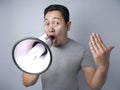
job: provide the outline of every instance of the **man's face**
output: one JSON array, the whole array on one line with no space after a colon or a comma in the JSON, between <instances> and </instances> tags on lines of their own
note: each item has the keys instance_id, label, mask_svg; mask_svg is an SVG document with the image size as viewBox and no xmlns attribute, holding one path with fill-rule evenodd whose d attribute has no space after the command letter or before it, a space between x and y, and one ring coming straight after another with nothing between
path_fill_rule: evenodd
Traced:
<instances>
[{"instance_id":1,"label":"man's face","mask_svg":"<svg viewBox=\"0 0 120 90\"><path fill-rule=\"evenodd\" d=\"M51 40L54 46L55 45L60 45L64 44L67 40L67 32L69 29L70 24L67 23L66 25L64 19L59 11L50 11L52 12L48 12L45 16L44 21L44 26L45 32Z\"/></svg>"}]
</instances>

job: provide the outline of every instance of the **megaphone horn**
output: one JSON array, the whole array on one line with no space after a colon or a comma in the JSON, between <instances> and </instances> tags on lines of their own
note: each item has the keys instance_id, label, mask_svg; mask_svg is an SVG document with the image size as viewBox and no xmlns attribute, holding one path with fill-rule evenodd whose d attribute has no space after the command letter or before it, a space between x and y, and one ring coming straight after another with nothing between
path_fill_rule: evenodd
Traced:
<instances>
[{"instance_id":1,"label":"megaphone horn","mask_svg":"<svg viewBox=\"0 0 120 90\"><path fill-rule=\"evenodd\" d=\"M51 64L52 60L52 54L50 48L52 44L51 40L48 38L46 34L43 35L39 38L26 38L19 41L15 44L13 48L12 53L13 60L17 67L21 70L27 73L34 74L40 74L47 70Z\"/></svg>"}]
</instances>

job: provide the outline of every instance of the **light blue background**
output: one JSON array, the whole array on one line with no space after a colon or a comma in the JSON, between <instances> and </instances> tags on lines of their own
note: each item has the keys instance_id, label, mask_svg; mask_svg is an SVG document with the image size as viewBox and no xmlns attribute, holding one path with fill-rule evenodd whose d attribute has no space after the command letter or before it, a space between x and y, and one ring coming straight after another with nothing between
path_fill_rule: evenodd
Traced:
<instances>
[{"instance_id":1,"label":"light blue background","mask_svg":"<svg viewBox=\"0 0 120 90\"><path fill-rule=\"evenodd\" d=\"M107 46L114 45L115 47L112 52L111 55L110 64L110 68L108 74L108 78L102 90L120 90L120 79L119 81L120 72L119 68L120 68L120 20L120 0L0 0L0 90L41 90L41 82L40 78L36 84L36 85L27 88L22 85L21 71L17 68L13 62L12 57L12 53L11 55L13 45L19 40L26 37L39 37L44 33L43 28L43 12L46 7L51 4L57 3L58 4L62 4L68 7L70 11L70 13L72 24L71 31L69 32L69 36L74 39L81 43L89 50L89 46L88 45L89 41L89 37L92 32L95 32L100 34L103 40ZM89 90L84 80L82 73L80 73L79 76L79 80L80 90Z\"/></svg>"}]
</instances>

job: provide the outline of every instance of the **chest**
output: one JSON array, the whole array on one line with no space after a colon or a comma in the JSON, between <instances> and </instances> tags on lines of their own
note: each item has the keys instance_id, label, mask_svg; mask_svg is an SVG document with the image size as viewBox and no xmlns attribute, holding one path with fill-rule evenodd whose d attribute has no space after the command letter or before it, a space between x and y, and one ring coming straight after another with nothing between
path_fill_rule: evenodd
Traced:
<instances>
[{"instance_id":1,"label":"chest","mask_svg":"<svg viewBox=\"0 0 120 90\"><path fill-rule=\"evenodd\" d=\"M52 57L53 55L52 63L49 69L48 70L48 71L53 72L59 72L57 73L61 72L66 73L64 72L71 73L76 72L77 73L80 69L81 65L82 57L83 56L81 51L77 50L74 48L73 49L71 48L67 49L51 49L52 51Z\"/></svg>"}]
</instances>

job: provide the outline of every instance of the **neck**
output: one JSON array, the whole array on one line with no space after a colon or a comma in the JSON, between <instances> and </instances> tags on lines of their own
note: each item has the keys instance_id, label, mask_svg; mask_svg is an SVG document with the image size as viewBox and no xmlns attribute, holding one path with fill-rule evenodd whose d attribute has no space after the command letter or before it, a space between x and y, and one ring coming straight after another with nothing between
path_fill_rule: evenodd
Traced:
<instances>
[{"instance_id":1,"label":"neck","mask_svg":"<svg viewBox=\"0 0 120 90\"><path fill-rule=\"evenodd\" d=\"M63 45L67 43L68 39L67 37L61 45Z\"/></svg>"},{"instance_id":2,"label":"neck","mask_svg":"<svg viewBox=\"0 0 120 90\"><path fill-rule=\"evenodd\" d=\"M63 46L68 42L69 38L65 38L63 42L62 43L57 45L54 45L52 46L59 47Z\"/></svg>"}]
</instances>

